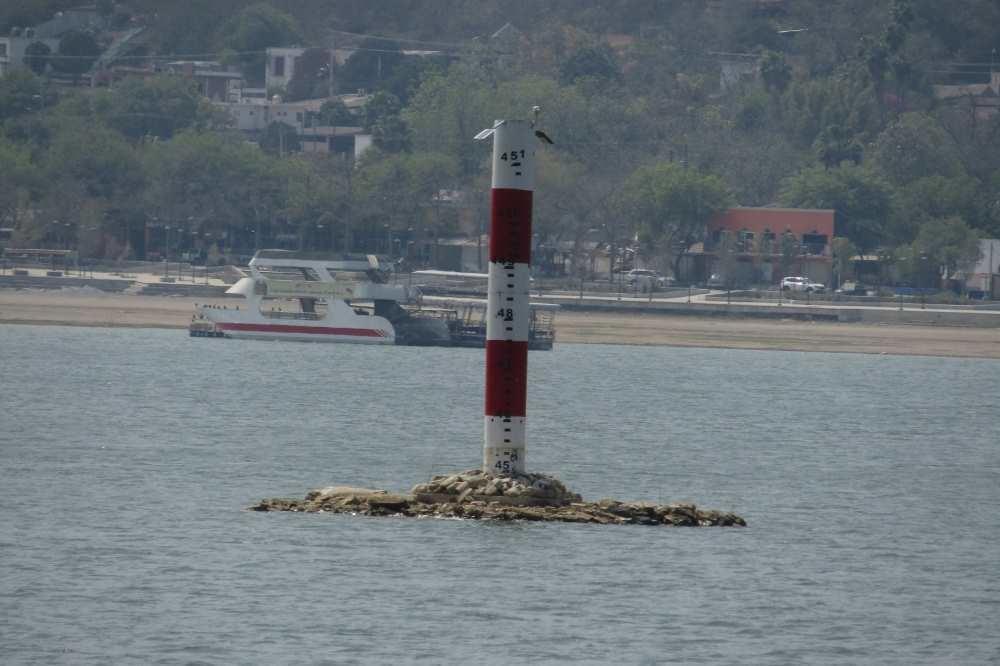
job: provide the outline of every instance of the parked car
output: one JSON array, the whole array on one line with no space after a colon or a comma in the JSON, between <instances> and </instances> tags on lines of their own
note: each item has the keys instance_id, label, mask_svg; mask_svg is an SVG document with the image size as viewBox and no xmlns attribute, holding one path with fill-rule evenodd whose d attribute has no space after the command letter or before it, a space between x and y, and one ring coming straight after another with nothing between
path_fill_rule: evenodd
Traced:
<instances>
[{"instance_id":1,"label":"parked car","mask_svg":"<svg viewBox=\"0 0 1000 666\"><path fill-rule=\"evenodd\" d=\"M626 282L629 287L636 288L646 291L661 289L669 285L673 281L664 277L655 271L646 269L632 269L626 275Z\"/></svg>"},{"instance_id":2,"label":"parked car","mask_svg":"<svg viewBox=\"0 0 1000 666\"><path fill-rule=\"evenodd\" d=\"M836 290L836 294L846 295L865 296L872 288L865 285L859 282L848 281L843 283L841 287Z\"/></svg>"},{"instance_id":3,"label":"parked car","mask_svg":"<svg viewBox=\"0 0 1000 666\"><path fill-rule=\"evenodd\" d=\"M820 293L825 291L825 284L813 282L806 277L796 276L782 278L781 285L782 291L793 291L811 293L813 292Z\"/></svg>"}]
</instances>

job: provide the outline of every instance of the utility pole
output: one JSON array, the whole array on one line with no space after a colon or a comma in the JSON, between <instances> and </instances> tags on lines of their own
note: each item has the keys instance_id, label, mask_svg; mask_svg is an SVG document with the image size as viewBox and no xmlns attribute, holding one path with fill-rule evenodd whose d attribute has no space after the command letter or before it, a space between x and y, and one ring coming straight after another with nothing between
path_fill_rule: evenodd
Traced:
<instances>
[{"instance_id":1,"label":"utility pole","mask_svg":"<svg viewBox=\"0 0 1000 666\"><path fill-rule=\"evenodd\" d=\"M328 71L328 97L333 97L334 93L334 80L333 73L335 62L335 46L333 34L331 32Z\"/></svg>"}]
</instances>

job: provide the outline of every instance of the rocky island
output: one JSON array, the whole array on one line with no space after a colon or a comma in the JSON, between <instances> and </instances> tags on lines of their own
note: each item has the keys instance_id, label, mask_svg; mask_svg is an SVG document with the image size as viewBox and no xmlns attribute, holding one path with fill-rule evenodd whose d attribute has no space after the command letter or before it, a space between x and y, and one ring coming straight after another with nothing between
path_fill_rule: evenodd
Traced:
<instances>
[{"instance_id":1,"label":"rocky island","mask_svg":"<svg viewBox=\"0 0 1000 666\"><path fill-rule=\"evenodd\" d=\"M332 486L311 491L302 499L273 498L263 500L250 509L258 511L280 511L346 513L373 516L432 517L507 521L516 520L583 523L679 526L747 526L744 519L732 513L702 509L687 503L658 504L651 502L626 502L610 499L588 502L566 488L558 479L544 474L530 473L496 476L477 469L449 475L435 476L430 482L415 485L410 493L399 494L381 490L342 486Z\"/></svg>"}]
</instances>

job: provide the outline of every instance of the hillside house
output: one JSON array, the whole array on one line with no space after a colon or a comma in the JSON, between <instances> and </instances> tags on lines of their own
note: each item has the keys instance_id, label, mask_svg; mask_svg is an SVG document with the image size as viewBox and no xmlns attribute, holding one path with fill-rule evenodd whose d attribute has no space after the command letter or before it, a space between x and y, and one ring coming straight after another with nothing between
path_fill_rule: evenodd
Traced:
<instances>
[{"instance_id":1,"label":"hillside house","mask_svg":"<svg viewBox=\"0 0 1000 666\"><path fill-rule=\"evenodd\" d=\"M28 47L36 43L41 43L48 47L51 53L57 53L60 41L56 38L40 38L32 28L23 30L15 28L9 36L0 37L0 76L4 76L9 72L25 66L25 57Z\"/></svg>"},{"instance_id":2,"label":"hillside house","mask_svg":"<svg viewBox=\"0 0 1000 666\"><path fill-rule=\"evenodd\" d=\"M971 111L975 120L988 120L1000 112L1000 71L992 71L990 75L989 82L981 83L954 85L932 85L934 97L952 105L967 104L971 107Z\"/></svg>"}]
</instances>

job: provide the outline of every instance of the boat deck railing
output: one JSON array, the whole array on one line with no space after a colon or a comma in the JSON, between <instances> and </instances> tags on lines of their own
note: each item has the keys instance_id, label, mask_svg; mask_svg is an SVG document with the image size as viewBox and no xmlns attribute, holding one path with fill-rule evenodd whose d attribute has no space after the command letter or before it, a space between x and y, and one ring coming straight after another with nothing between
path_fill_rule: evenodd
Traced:
<instances>
[{"instance_id":1,"label":"boat deck railing","mask_svg":"<svg viewBox=\"0 0 1000 666\"><path fill-rule=\"evenodd\" d=\"M300 312L266 311L262 311L261 314L265 317L273 319L304 320L316 321L322 319L321 315L316 313Z\"/></svg>"}]
</instances>

